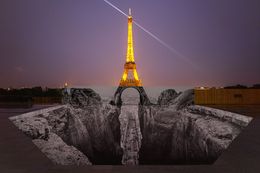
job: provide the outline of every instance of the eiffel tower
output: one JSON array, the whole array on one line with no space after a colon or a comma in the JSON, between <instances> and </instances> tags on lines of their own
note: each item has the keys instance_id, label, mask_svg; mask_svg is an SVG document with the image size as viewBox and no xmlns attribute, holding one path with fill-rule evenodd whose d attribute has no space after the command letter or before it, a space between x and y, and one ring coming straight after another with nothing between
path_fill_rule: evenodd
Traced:
<instances>
[{"instance_id":1,"label":"eiffel tower","mask_svg":"<svg viewBox=\"0 0 260 173\"><path fill-rule=\"evenodd\" d=\"M121 95L123 91L127 88L134 88L139 92L140 96L140 104L142 105L146 105L150 104L149 98L148 97L143 87L142 86L141 80L139 79L138 74L136 69L136 65L134 57L133 38L133 34L132 30L133 24L133 19L131 13L131 9L129 9L128 22L128 41L127 48L126 61L124 67L124 71L122 77L120 81L119 86L116 91L114 96L114 100L115 104L121 106L122 104Z\"/></svg>"}]
</instances>

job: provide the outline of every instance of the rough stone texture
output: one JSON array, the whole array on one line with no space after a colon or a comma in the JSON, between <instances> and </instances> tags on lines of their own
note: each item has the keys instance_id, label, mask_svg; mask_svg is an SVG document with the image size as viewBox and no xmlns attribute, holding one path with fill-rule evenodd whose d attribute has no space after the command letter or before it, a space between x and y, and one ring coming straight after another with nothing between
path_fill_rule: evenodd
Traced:
<instances>
[{"instance_id":1,"label":"rough stone texture","mask_svg":"<svg viewBox=\"0 0 260 173\"><path fill-rule=\"evenodd\" d=\"M201 114L205 116L211 116L215 117L224 121L228 121L233 123L239 126L246 127L248 124L252 119L251 117L246 116L221 110L217 109L210 108L196 105L191 106L187 107L187 110L192 113L199 114Z\"/></svg>"},{"instance_id":2,"label":"rough stone texture","mask_svg":"<svg viewBox=\"0 0 260 173\"><path fill-rule=\"evenodd\" d=\"M139 151L141 144L141 135L139 122L138 117L138 105L123 105L121 108L120 120L121 124L121 145L123 149L124 153L122 160L122 164L125 165L138 165L139 163L138 159L139 155Z\"/></svg>"},{"instance_id":3,"label":"rough stone texture","mask_svg":"<svg viewBox=\"0 0 260 173\"><path fill-rule=\"evenodd\" d=\"M74 107L75 108L88 108L90 106L100 106L102 104L101 99L101 98L94 90L87 88L88 89L84 88L80 89L75 88L71 88L70 91L71 95L68 103Z\"/></svg>"},{"instance_id":4,"label":"rough stone texture","mask_svg":"<svg viewBox=\"0 0 260 173\"><path fill-rule=\"evenodd\" d=\"M47 120L41 117L29 117L27 118L19 118L13 121L14 124L28 136L32 138L33 139L42 139L47 140L50 131L50 127Z\"/></svg>"},{"instance_id":5,"label":"rough stone texture","mask_svg":"<svg viewBox=\"0 0 260 173\"><path fill-rule=\"evenodd\" d=\"M80 120L84 125L88 134L84 133L90 139L85 141L90 143L87 145L83 142L84 143L78 142L84 145L79 149L85 153L94 164L121 164L122 154L122 150L120 146L120 123L118 118L121 111L115 106L107 104L102 104L100 96L91 89L71 89L71 98L67 100L69 100L68 105L71 105L68 110L72 117L73 116L77 115ZM76 128L80 128L77 125ZM69 138L68 141L72 141ZM66 136L69 137L68 133ZM66 141L68 139L63 139Z\"/></svg>"},{"instance_id":6,"label":"rough stone texture","mask_svg":"<svg viewBox=\"0 0 260 173\"><path fill-rule=\"evenodd\" d=\"M54 133L55 129L52 122L48 121L50 117L48 112L54 111L58 111L66 109L66 106L58 106L53 109L49 109L49 108L42 110L29 113L20 115L20 116L11 117L10 120L21 130L28 136L33 139L33 141L46 156L56 164L67 165L87 165L91 164L86 156L76 148L65 143L59 136ZM53 117L51 121L59 121L61 125L55 128L59 129L63 128L66 121L64 118L59 119L59 117Z\"/></svg>"},{"instance_id":7,"label":"rough stone texture","mask_svg":"<svg viewBox=\"0 0 260 173\"><path fill-rule=\"evenodd\" d=\"M38 146L41 151L51 160L56 164L65 165L75 165L80 166L87 165L91 165L91 164L88 159L84 154L74 147L72 146L68 146L60 137L53 133L50 133L48 140L36 139L33 140L33 143L37 146Z\"/></svg>"},{"instance_id":8,"label":"rough stone texture","mask_svg":"<svg viewBox=\"0 0 260 173\"><path fill-rule=\"evenodd\" d=\"M184 108L195 103L193 103L194 97L194 90L192 89L188 89L190 90L187 90L178 94L178 98L177 96L172 102L170 106L173 110L179 110Z\"/></svg>"},{"instance_id":9,"label":"rough stone texture","mask_svg":"<svg viewBox=\"0 0 260 173\"><path fill-rule=\"evenodd\" d=\"M202 164L213 163L218 157L228 146L246 125L250 122L251 118L243 116L243 118L239 115L219 111L209 108L192 106L193 94L193 90L188 90L171 99L169 97L174 92L165 90L161 96L160 100L170 100L168 106L139 106L139 117L141 125L142 137L142 144L139 153L139 162L142 164ZM240 120L239 123L234 123L234 120ZM230 117L224 119L222 117ZM167 98L163 98L164 95Z\"/></svg>"},{"instance_id":10,"label":"rough stone texture","mask_svg":"<svg viewBox=\"0 0 260 173\"><path fill-rule=\"evenodd\" d=\"M57 121L53 126L55 130L56 129L56 133L60 135L65 142L76 147L85 154L87 155L90 160L93 164L121 164L122 154L122 150L120 146L120 123L118 118L120 113L118 108L109 104L102 104L101 97L91 89L81 89L72 88L70 91L70 95L65 103L67 105L67 109L59 112L53 112L53 116L49 118L51 122L54 118L58 116L58 120L62 119L64 117L68 121L64 124ZM61 128L57 128L57 127L64 126ZM59 129L62 129L60 133Z\"/></svg>"},{"instance_id":11,"label":"rough stone texture","mask_svg":"<svg viewBox=\"0 0 260 173\"><path fill-rule=\"evenodd\" d=\"M56 134L68 145L76 147L80 152L84 153L93 164L121 164L122 154L122 150L120 146L120 123L118 118L120 113L119 108L108 104L102 104L100 96L91 89L81 89L72 88L68 92L65 99L63 99L65 105L52 109L46 109L46 111L40 111L25 115L21 115L11 119L21 130L33 139L48 139L49 132ZM67 152L61 149L61 152ZM50 154L49 152L45 152L46 154ZM62 155L66 157L66 154ZM59 163L61 162L57 161L55 162ZM76 164L80 166L80 163Z\"/></svg>"},{"instance_id":12,"label":"rough stone texture","mask_svg":"<svg viewBox=\"0 0 260 173\"><path fill-rule=\"evenodd\" d=\"M165 90L159 95L157 103L160 105L169 105L171 102L172 101L178 96L177 92L173 89L168 89L166 90Z\"/></svg>"},{"instance_id":13,"label":"rough stone texture","mask_svg":"<svg viewBox=\"0 0 260 173\"><path fill-rule=\"evenodd\" d=\"M251 120L252 118L236 114L201 106L193 105L193 90L188 90L178 94L173 90L169 90L163 91L158 100L158 104L140 104L136 106L138 110L130 112L135 115L129 116L127 112L123 110L121 105L117 106L103 102L98 94L91 89L80 89L74 88L70 89L66 89L64 93L63 105L37 111L10 118L13 123L27 135L32 138L34 143L56 164L73 165L100 164L121 164L123 152L119 142L123 143L124 152L123 164L138 164L138 157L140 164L202 164L213 163ZM120 125L119 116L121 114L125 122ZM120 126L125 134L121 140ZM140 123L141 134L139 129ZM139 121L136 121L137 116Z\"/></svg>"}]
</instances>

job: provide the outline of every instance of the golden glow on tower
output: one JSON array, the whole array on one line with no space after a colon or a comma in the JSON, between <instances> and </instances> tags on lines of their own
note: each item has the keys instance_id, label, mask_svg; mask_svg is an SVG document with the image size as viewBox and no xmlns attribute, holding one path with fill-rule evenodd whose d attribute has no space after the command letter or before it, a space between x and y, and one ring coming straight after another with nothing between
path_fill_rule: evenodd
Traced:
<instances>
[{"instance_id":1,"label":"golden glow on tower","mask_svg":"<svg viewBox=\"0 0 260 173\"><path fill-rule=\"evenodd\" d=\"M133 72L134 74L134 79L139 80L137 71L136 70L135 68Z\"/></svg>"},{"instance_id":2,"label":"golden glow on tower","mask_svg":"<svg viewBox=\"0 0 260 173\"><path fill-rule=\"evenodd\" d=\"M132 25L132 16L130 16L132 15L128 16L128 44L127 49L126 62L134 62L134 53L133 44L133 40ZM131 12L131 10L128 11Z\"/></svg>"},{"instance_id":3,"label":"golden glow on tower","mask_svg":"<svg viewBox=\"0 0 260 173\"><path fill-rule=\"evenodd\" d=\"M131 13L131 9L129 9L128 24L128 40L126 58L126 62L124 66L124 70L123 75L120 82L120 86L141 86L141 82L139 79L134 58L133 40L133 34L132 29L133 27L132 22L133 24L133 19Z\"/></svg>"}]
</instances>

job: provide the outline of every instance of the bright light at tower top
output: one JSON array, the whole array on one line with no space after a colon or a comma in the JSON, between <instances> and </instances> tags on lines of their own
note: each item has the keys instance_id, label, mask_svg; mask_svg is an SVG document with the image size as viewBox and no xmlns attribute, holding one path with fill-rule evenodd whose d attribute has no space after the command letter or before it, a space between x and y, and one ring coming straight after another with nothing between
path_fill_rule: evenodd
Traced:
<instances>
[{"instance_id":1,"label":"bright light at tower top","mask_svg":"<svg viewBox=\"0 0 260 173\"><path fill-rule=\"evenodd\" d=\"M129 9L128 18L131 23L132 21L132 11L130 7Z\"/></svg>"},{"instance_id":2,"label":"bright light at tower top","mask_svg":"<svg viewBox=\"0 0 260 173\"><path fill-rule=\"evenodd\" d=\"M131 8L129 8L129 16L133 15L131 13Z\"/></svg>"}]
</instances>

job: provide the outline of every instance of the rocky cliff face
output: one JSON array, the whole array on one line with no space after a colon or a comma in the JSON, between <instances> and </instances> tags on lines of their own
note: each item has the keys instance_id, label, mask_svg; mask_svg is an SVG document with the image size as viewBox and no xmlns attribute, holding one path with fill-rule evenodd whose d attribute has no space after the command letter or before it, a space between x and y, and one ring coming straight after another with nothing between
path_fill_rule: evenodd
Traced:
<instances>
[{"instance_id":1,"label":"rocky cliff face","mask_svg":"<svg viewBox=\"0 0 260 173\"><path fill-rule=\"evenodd\" d=\"M89 159L90 162L86 162L86 164L92 163L93 164L121 164L122 154L122 150L120 146L120 123L118 118L120 114L119 108L111 105L102 103L100 96L91 89L73 89L72 87L64 100L64 105L55 108L33 112L29 115L20 115L11 119L22 131L30 137L35 140L34 142L47 156L53 160L58 159L55 163L64 164L74 164L81 165L84 160ZM74 158L78 161L68 163L66 159L67 155L66 152L71 153L78 153L79 155ZM57 152L64 153L59 156L62 157L66 157L63 159L54 157ZM58 140L58 146L65 146L58 151L56 151L60 148L56 146ZM69 147L74 147L70 151L65 149ZM85 159L77 159L83 157L84 155Z\"/></svg>"},{"instance_id":2,"label":"rocky cliff face","mask_svg":"<svg viewBox=\"0 0 260 173\"><path fill-rule=\"evenodd\" d=\"M71 89L71 97L69 98L67 103L69 107L67 111L67 115L69 115L68 127L65 131L64 141L66 141L76 147L81 151L86 154L91 161L96 164L121 164L122 154L122 150L120 147L120 123L118 118L120 114L120 110L116 107L108 104L102 104L100 96L91 89Z\"/></svg>"},{"instance_id":3,"label":"rocky cliff face","mask_svg":"<svg viewBox=\"0 0 260 173\"><path fill-rule=\"evenodd\" d=\"M162 103L167 106L160 106L156 105L150 106L139 106L139 116L141 124L142 138L141 148L139 152L139 160L140 164L203 164L213 163L218 157L228 146L232 141L240 132L244 126L246 126L252 118L222 111L215 111L214 109L197 106L192 105L193 91L189 90L179 94L176 93L171 90L165 90L159 98L158 103ZM223 117L229 117L224 120ZM235 122L241 122L239 123L233 123Z\"/></svg>"},{"instance_id":4,"label":"rocky cliff face","mask_svg":"<svg viewBox=\"0 0 260 173\"><path fill-rule=\"evenodd\" d=\"M59 136L53 133L50 133L48 138L47 140L41 139L34 139L33 142L51 161L56 164L65 165L76 165L78 166L91 165L91 163L87 157L75 147L67 145Z\"/></svg>"},{"instance_id":5,"label":"rocky cliff face","mask_svg":"<svg viewBox=\"0 0 260 173\"><path fill-rule=\"evenodd\" d=\"M55 133L55 130L51 129L55 126L52 126L51 122L48 122L49 112L66 109L66 106L56 106L58 107L49 108L38 111L28 113L13 117L9 119L21 130L29 137L32 138L33 143L51 160L52 160L54 164L69 165L91 165L91 163L87 157L80 151L76 147L69 145L62 140L62 138ZM52 121L60 121L60 125L66 123L65 118L60 120L56 119ZM58 127L59 129L62 125Z\"/></svg>"},{"instance_id":6,"label":"rocky cliff face","mask_svg":"<svg viewBox=\"0 0 260 173\"><path fill-rule=\"evenodd\" d=\"M157 104L163 106L171 104L172 101L178 96L177 92L173 89L168 89L166 90L165 90L159 95L157 103L159 103Z\"/></svg>"},{"instance_id":7,"label":"rocky cliff face","mask_svg":"<svg viewBox=\"0 0 260 173\"><path fill-rule=\"evenodd\" d=\"M74 88L65 90L64 95L64 104L62 105L25 114L10 118L11 121L28 136L32 139L35 144L56 164L69 165L112 164L202 164L213 163L218 157L222 153L241 131L250 122L252 118L224 111L193 105L193 90L188 90L178 94L174 89L167 90L162 92L158 99L158 104L148 105L150 106L137 105L133 107L136 109L130 109L127 105L121 107L114 106L110 104L102 102L101 97L91 89L81 89ZM120 116L121 125L119 119L119 114Z\"/></svg>"}]
</instances>

